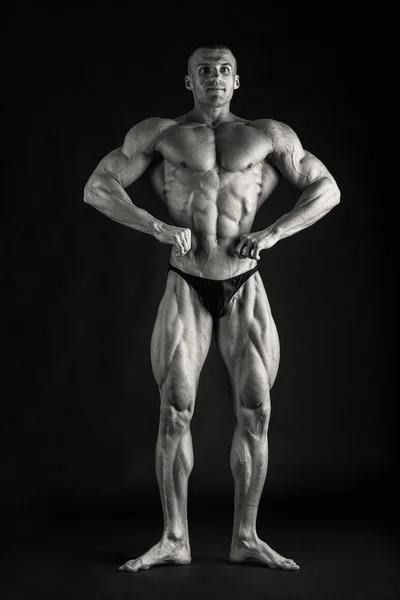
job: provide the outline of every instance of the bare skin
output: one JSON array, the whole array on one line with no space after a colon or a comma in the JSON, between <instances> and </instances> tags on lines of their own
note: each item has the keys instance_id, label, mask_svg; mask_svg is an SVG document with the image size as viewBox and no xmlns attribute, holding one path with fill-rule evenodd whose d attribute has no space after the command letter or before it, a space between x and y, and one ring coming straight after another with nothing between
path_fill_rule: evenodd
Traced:
<instances>
[{"instance_id":1,"label":"bare skin","mask_svg":"<svg viewBox=\"0 0 400 600\"><path fill-rule=\"evenodd\" d=\"M330 211L340 200L340 192L332 176L319 159L304 150L296 134L285 124L269 119L247 121L230 113L230 101L239 84L235 58L229 50L200 48L192 55L184 84L193 94L195 108L187 114L174 119L152 118L139 123L128 132L122 147L113 151L101 161L86 185L84 200L113 220L154 237L160 242L172 245L170 263L185 272L208 279L224 280L246 272L257 265L261 251L315 223ZM176 272L170 270L154 327L151 344L151 362L161 401L160 420L156 451L156 470L164 517L164 531L160 541L140 557L126 562L119 570L133 572L161 564L188 564L191 560L187 515L187 482L194 462L190 427L200 374L209 350L213 333L213 319L195 290ZM231 562L256 561L273 569L296 570L300 567L292 560L281 556L258 537L256 530L257 511L266 476L268 460L268 427L270 415L270 393L279 367L279 338L260 274L256 271L234 295L222 316L214 324L217 344L228 374L236 418L231 454L231 467L235 483L235 508L230 557ZM275 188L282 175L300 190L300 197L293 209L262 231L251 232L256 213ZM158 196L166 205L173 224L163 223L133 203L124 189L143 175L149 178Z\"/></svg>"}]
</instances>

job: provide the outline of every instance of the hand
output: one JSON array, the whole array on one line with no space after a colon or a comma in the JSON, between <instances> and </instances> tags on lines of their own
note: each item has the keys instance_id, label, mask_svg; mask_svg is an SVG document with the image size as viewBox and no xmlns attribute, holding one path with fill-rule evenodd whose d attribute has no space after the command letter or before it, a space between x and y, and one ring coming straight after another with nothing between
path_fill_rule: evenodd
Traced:
<instances>
[{"instance_id":1,"label":"hand","mask_svg":"<svg viewBox=\"0 0 400 600\"><path fill-rule=\"evenodd\" d=\"M178 257L184 256L191 248L191 229L164 224L155 234L156 239L162 243L175 245L175 255Z\"/></svg>"},{"instance_id":2,"label":"hand","mask_svg":"<svg viewBox=\"0 0 400 600\"><path fill-rule=\"evenodd\" d=\"M250 233L242 235L238 244L235 248L234 251L238 258L252 258L258 260L260 259L260 251L271 247L278 241L275 234L269 228L259 232Z\"/></svg>"}]
</instances>

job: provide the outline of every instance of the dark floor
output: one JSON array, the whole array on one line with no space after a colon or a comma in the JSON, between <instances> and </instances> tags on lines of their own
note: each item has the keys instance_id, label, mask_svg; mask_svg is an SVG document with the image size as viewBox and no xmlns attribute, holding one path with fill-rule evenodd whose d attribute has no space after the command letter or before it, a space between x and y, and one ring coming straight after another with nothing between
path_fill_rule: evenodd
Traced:
<instances>
[{"instance_id":1,"label":"dark floor","mask_svg":"<svg viewBox=\"0 0 400 600\"><path fill-rule=\"evenodd\" d=\"M86 509L79 514L55 515L33 519L10 517L3 540L0 595L3 600L79 600L107 600L160 598L209 600L213 599L328 600L383 600L399 598L397 555L389 521L386 514L348 514L342 517L331 510L320 511L316 517L311 510L288 513L284 509L271 512L258 520L258 534L280 553L294 559L302 568L296 572L277 571L254 565L232 565L227 560L230 541L231 514L225 511L215 512L199 507L190 514L192 563L184 567L164 566L133 574L118 572L117 567L128 559L136 557L159 539L161 520L160 510L145 512L141 515L107 515Z\"/></svg>"}]
</instances>

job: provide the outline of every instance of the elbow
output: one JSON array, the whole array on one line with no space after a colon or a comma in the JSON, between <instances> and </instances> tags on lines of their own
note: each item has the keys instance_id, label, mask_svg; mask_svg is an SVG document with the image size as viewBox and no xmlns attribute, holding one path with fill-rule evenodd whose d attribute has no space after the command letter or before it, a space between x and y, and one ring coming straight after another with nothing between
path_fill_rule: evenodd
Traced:
<instances>
[{"instance_id":1,"label":"elbow","mask_svg":"<svg viewBox=\"0 0 400 600\"><path fill-rule=\"evenodd\" d=\"M83 198L84 202L92 206L96 206L98 203L98 195L96 192L96 180L92 177L91 177L86 184L84 189Z\"/></svg>"},{"instance_id":2,"label":"elbow","mask_svg":"<svg viewBox=\"0 0 400 600\"><path fill-rule=\"evenodd\" d=\"M86 204L90 204L90 192L89 183L87 183L84 189L83 196L83 200Z\"/></svg>"},{"instance_id":3,"label":"elbow","mask_svg":"<svg viewBox=\"0 0 400 600\"><path fill-rule=\"evenodd\" d=\"M336 182L333 178L323 178L323 184L322 188L324 191L325 200L325 204L328 206L328 210L330 210L339 204L341 197L341 193L339 188Z\"/></svg>"},{"instance_id":4,"label":"elbow","mask_svg":"<svg viewBox=\"0 0 400 600\"><path fill-rule=\"evenodd\" d=\"M340 203L341 197L341 192L339 188L335 182L334 185L332 193L332 201L331 199L332 204L332 208L336 206Z\"/></svg>"}]
</instances>

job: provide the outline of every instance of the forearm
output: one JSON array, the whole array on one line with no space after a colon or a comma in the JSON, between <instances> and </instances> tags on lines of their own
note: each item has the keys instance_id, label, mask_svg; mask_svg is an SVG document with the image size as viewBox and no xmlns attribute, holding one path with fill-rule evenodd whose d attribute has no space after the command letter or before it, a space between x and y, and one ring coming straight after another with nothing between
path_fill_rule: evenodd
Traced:
<instances>
[{"instance_id":1,"label":"forearm","mask_svg":"<svg viewBox=\"0 0 400 600\"><path fill-rule=\"evenodd\" d=\"M282 216L268 228L274 236L276 241L286 238L314 224L324 216L335 206L340 202L340 193L339 189L334 181L328 178L324 178L315 182L306 188L302 193L298 201L292 210Z\"/></svg>"},{"instance_id":2,"label":"forearm","mask_svg":"<svg viewBox=\"0 0 400 600\"><path fill-rule=\"evenodd\" d=\"M154 217L146 211L134 205L129 196L118 182L110 176L106 176L90 178L84 190L84 201L92 206L109 218L123 225L144 233L155 235L165 224Z\"/></svg>"}]
</instances>

